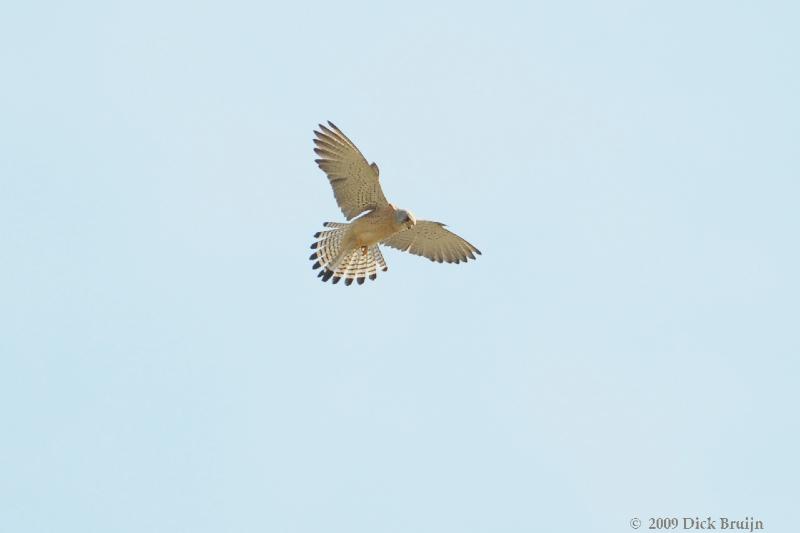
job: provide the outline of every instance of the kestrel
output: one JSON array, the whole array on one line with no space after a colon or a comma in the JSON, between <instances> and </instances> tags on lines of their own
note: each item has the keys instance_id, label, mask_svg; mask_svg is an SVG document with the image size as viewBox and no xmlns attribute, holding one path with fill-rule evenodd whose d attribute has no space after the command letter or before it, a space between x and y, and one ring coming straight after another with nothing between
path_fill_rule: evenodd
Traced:
<instances>
[{"instance_id":1,"label":"kestrel","mask_svg":"<svg viewBox=\"0 0 800 533\"><path fill-rule=\"evenodd\" d=\"M328 177L338 204L349 223L325 222L326 229L315 234L316 241L310 247L316 251L310 256L314 269L322 268L318 275L324 282L332 278L334 285L343 278L347 286L355 280L362 285L366 278L376 279L378 270L388 271L379 247L382 244L439 262L457 263L477 258L473 253L481 255L480 251L467 241L446 229L443 223L416 219L409 211L397 208L386 199L379 183L379 168L374 162L369 164L356 146L330 120L327 126L320 124L314 140L314 151L321 157L315 161Z\"/></svg>"}]
</instances>

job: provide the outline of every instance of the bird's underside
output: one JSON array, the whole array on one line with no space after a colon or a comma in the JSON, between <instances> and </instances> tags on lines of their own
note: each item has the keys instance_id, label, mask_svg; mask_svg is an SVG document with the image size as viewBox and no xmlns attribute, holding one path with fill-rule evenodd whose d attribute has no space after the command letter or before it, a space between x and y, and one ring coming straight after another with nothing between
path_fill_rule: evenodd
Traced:
<instances>
[{"instance_id":1,"label":"bird's underside","mask_svg":"<svg viewBox=\"0 0 800 533\"><path fill-rule=\"evenodd\" d=\"M324 223L326 229L315 234L316 241L310 246L314 251L310 258L314 262L313 269L320 269L318 276L324 281L331 279L334 284L344 278L346 285L363 284L366 279L376 279L378 271L388 270L378 245L382 244L425 257L436 262L461 263L477 257L481 252L465 240L446 229L442 223L416 219L410 212L397 208L386 200L380 185L378 165L368 162L353 143L332 123L328 121L328 127L321 124L315 134L315 152L321 157L315 161L328 177L338 204L349 223L329 222Z\"/></svg>"}]
</instances>

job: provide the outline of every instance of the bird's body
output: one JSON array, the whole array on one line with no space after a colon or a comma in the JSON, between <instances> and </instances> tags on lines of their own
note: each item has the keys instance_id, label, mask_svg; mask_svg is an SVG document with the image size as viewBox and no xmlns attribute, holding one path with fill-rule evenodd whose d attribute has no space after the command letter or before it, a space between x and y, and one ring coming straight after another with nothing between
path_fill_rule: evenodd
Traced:
<instances>
[{"instance_id":1,"label":"bird's body","mask_svg":"<svg viewBox=\"0 0 800 533\"><path fill-rule=\"evenodd\" d=\"M344 278L347 286L355 280L361 285L366 278L375 279L379 270L387 270L378 244L383 244L440 262L459 262L474 258L480 251L463 239L445 229L444 224L416 219L410 212L397 208L387 201L380 186L378 166L374 163L369 164L353 143L334 125L329 122L330 128L320 124L320 131L315 131L315 152L322 158L315 160L328 177L338 204L350 223L328 222L324 224L329 229L314 234L318 240L310 247L316 250L309 259L315 260L313 268L322 268L319 275L324 282L333 277L333 284Z\"/></svg>"},{"instance_id":2,"label":"bird's body","mask_svg":"<svg viewBox=\"0 0 800 533\"><path fill-rule=\"evenodd\" d=\"M407 224L397 223L396 216L397 210L391 203L384 206L378 207L351 222L344 237L344 244L348 247L367 247L380 242L400 231L407 229Z\"/></svg>"}]
</instances>

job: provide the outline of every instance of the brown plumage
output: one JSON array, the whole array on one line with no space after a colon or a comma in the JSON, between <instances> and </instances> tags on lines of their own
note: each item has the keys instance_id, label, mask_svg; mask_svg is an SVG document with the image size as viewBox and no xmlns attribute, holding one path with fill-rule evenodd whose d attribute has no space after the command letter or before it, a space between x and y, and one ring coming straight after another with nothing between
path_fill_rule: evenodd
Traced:
<instances>
[{"instance_id":1,"label":"brown plumage","mask_svg":"<svg viewBox=\"0 0 800 533\"><path fill-rule=\"evenodd\" d=\"M388 271L379 247L381 243L437 262L460 263L475 258L482 253L467 241L446 229L442 223L416 219L410 212L397 208L386 200L380 185L378 165L368 162L353 143L332 123L328 121L328 127L321 125L316 133L314 152L321 157L315 160L319 167L326 173L338 204L349 223L326 222L324 226L329 229L314 234L317 241L310 246L315 251L309 258L314 261L313 269L320 268L319 277L324 281L331 280L335 284L344 279L345 285L350 285L355 281L362 285L366 278L376 279L378 270Z\"/></svg>"}]
</instances>

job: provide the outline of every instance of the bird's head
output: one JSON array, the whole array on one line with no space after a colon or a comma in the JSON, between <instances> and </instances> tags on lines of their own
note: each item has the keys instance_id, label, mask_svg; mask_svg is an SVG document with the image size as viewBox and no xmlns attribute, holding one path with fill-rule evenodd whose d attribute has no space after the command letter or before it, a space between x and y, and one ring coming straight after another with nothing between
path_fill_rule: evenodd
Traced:
<instances>
[{"instance_id":1,"label":"bird's head","mask_svg":"<svg viewBox=\"0 0 800 533\"><path fill-rule=\"evenodd\" d=\"M411 229L416 223L416 219L412 213L408 211L401 209L397 209L395 213L396 220L398 224L403 225L408 229Z\"/></svg>"}]
</instances>

